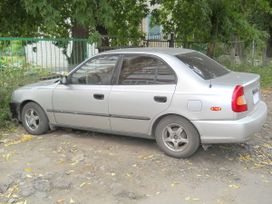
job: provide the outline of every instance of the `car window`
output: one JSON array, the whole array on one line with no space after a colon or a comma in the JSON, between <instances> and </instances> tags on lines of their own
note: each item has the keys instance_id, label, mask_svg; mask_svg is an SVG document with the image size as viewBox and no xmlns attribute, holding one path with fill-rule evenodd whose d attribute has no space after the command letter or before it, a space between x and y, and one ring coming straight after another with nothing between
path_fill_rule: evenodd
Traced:
<instances>
[{"instance_id":1,"label":"car window","mask_svg":"<svg viewBox=\"0 0 272 204\"><path fill-rule=\"evenodd\" d=\"M180 54L175 56L179 59L195 72L197 74L206 80L212 79L226 74L229 73L229 70L228 70L222 65L218 63L212 59L205 55L197 52L190 52L192 53Z\"/></svg>"},{"instance_id":2,"label":"car window","mask_svg":"<svg viewBox=\"0 0 272 204\"><path fill-rule=\"evenodd\" d=\"M103 56L96 58L88 61L84 64L76 71L71 75L71 83L74 84L78 84L99 85L107 85L111 84L111 80L113 72L118 60L118 56Z\"/></svg>"},{"instance_id":3,"label":"car window","mask_svg":"<svg viewBox=\"0 0 272 204\"><path fill-rule=\"evenodd\" d=\"M160 84L174 84L176 83L176 79L175 75L173 71L167 64L160 60L154 57L149 56L133 55L123 56L123 61L119 78L119 84L124 85L137 85Z\"/></svg>"}]
</instances>

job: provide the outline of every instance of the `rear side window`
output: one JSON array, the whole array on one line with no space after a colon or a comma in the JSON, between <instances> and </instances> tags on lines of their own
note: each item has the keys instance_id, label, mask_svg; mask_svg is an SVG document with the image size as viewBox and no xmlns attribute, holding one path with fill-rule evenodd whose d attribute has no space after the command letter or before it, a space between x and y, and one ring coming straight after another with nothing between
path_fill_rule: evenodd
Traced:
<instances>
[{"instance_id":1,"label":"rear side window","mask_svg":"<svg viewBox=\"0 0 272 204\"><path fill-rule=\"evenodd\" d=\"M177 55L175 56L179 59L195 72L197 74L206 80L212 79L226 74L229 73L229 70L228 70L222 65L218 63L212 59L205 55L197 52L193 52L189 53Z\"/></svg>"},{"instance_id":2,"label":"rear side window","mask_svg":"<svg viewBox=\"0 0 272 204\"><path fill-rule=\"evenodd\" d=\"M174 72L167 64L160 60L154 57L149 56L133 55L123 56L123 61L121 71L119 78L119 84L122 85L137 85L160 84L175 84L176 82L176 78Z\"/></svg>"}]
</instances>

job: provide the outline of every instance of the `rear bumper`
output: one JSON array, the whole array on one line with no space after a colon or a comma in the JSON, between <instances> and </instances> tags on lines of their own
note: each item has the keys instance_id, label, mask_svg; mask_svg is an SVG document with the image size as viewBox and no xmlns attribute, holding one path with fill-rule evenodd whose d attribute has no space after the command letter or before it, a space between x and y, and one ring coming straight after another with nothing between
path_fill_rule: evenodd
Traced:
<instances>
[{"instance_id":1,"label":"rear bumper","mask_svg":"<svg viewBox=\"0 0 272 204\"><path fill-rule=\"evenodd\" d=\"M267 107L264 102L260 101L256 107L254 111L247 116L243 118L238 120L216 121L192 121L197 128L200 134L201 141L203 144L222 143L241 143L247 141L252 135L260 130L265 122L267 115Z\"/></svg>"},{"instance_id":2,"label":"rear bumper","mask_svg":"<svg viewBox=\"0 0 272 204\"><path fill-rule=\"evenodd\" d=\"M18 103L11 103L9 104L10 108L11 116L13 119L16 119L20 121L21 116L20 115L20 110L19 112L20 104Z\"/></svg>"}]
</instances>

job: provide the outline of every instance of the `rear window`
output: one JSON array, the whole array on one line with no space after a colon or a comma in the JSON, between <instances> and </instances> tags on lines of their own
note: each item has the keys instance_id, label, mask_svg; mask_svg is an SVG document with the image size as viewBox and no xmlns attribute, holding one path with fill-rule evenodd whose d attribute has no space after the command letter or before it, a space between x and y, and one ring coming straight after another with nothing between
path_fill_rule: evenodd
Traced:
<instances>
[{"instance_id":1,"label":"rear window","mask_svg":"<svg viewBox=\"0 0 272 204\"><path fill-rule=\"evenodd\" d=\"M228 73L229 73L229 70L228 70L222 65L218 63L212 59L205 55L197 52L190 52L192 53L180 54L175 56L179 59L195 72L197 74L203 78L203 79L207 80L219 77Z\"/></svg>"}]
</instances>

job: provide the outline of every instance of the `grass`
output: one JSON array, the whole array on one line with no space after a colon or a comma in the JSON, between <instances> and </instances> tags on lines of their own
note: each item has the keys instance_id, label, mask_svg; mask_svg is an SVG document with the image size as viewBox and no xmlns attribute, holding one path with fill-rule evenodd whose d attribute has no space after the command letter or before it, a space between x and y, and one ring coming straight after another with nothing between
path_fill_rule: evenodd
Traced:
<instances>
[{"instance_id":1,"label":"grass","mask_svg":"<svg viewBox=\"0 0 272 204\"><path fill-rule=\"evenodd\" d=\"M17 88L26 84L32 83L38 81L39 81L40 77L47 76L49 75L49 73L41 69L35 68L28 68L24 67L20 68L6 67L1 69L0 70L0 129L7 128L10 126L10 114L9 105L11 98L12 92Z\"/></svg>"}]
</instances>

